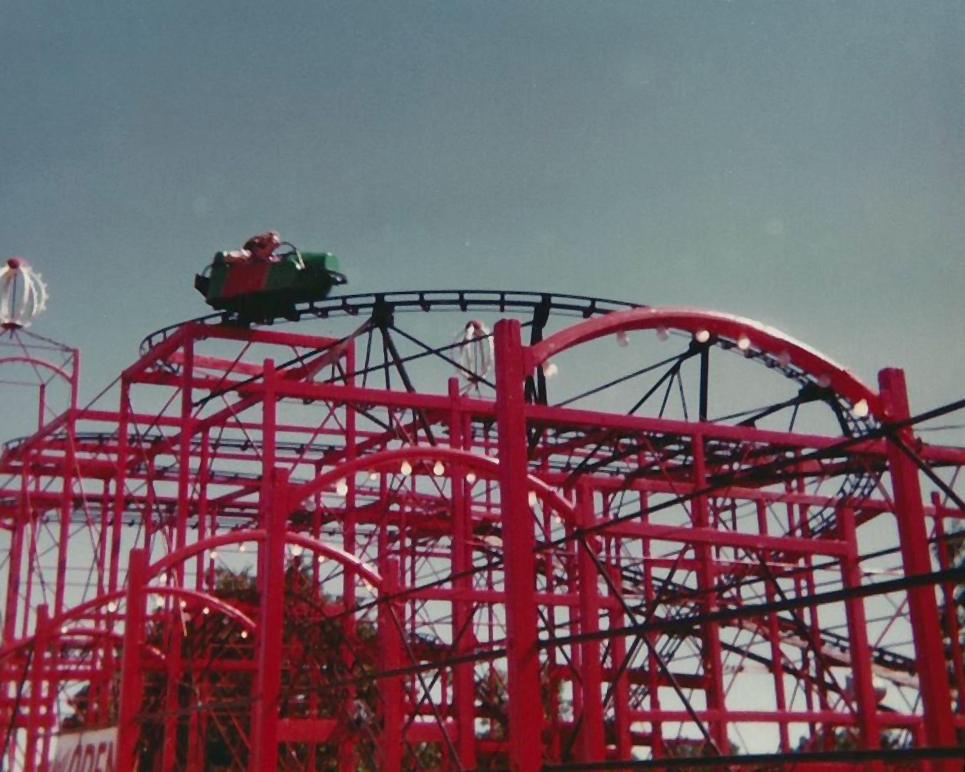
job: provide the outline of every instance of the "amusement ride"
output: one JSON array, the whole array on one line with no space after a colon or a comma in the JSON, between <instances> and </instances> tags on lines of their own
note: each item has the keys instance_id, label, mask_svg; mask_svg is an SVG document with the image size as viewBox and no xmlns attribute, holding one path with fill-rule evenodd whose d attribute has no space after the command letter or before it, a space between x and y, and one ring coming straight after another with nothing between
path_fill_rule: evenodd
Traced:
<instances>
[{"instance_id":1,"label":"amusement ride","mask_svg":"<svg viewBox=\"0 0 965 772\"><path fill-rule=\"evenodd\" d=\"M964 448L935 442L963 401L912 416L903 371L886 368L873 385L786 333L742 317L685 307L660 307L571 295L494 290L410 291L331 295L346 282L334 255L300 251L270 232L216 256L194 283L214 312L149 334L113 386L86 406L78 398L79 352L26 330L47 303L46 286L26 261L12 257L0 271L0 374L37 397L35 431L4 443L0 460L0 628L0 769L32 771L411 770L550 772L653 769L959 771L965 754L965 675L961 604ZM54 412L48 398L57 388L65 404Z\"/></svg>"}]
</instances>

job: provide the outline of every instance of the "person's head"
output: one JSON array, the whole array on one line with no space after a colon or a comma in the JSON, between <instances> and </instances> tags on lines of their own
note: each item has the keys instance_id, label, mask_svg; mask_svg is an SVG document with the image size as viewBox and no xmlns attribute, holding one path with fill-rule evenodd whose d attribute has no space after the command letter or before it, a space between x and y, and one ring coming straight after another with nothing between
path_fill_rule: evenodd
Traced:
<instances>
[{"instance_id":1,"label":"person's head","mask_svg":"<svg viewBox=\"0 0 965 772\"><path fill-rule=\"evenodd\" d=\"M278 233L274 231L269 231L262 234L252 237L245 243L244 248L252 253L252 256L258 259L267 259L281 243L281 241Z\"/></svg>"}]
</instances>

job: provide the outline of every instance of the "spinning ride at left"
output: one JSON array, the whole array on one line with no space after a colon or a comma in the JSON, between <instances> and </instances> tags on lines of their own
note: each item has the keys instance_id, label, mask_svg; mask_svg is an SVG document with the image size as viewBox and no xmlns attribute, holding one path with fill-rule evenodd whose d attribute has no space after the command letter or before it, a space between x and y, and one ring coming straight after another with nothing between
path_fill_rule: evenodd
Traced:
<instances>
[{"instance_id":1,"label":"spinning ride at left","mask_svg":"<svg viewBox=\"0 0 965 772\"><path fill-rule=\"evenodd\" d=\"M4 329L28 327L38 315L45 309L47 300L47 289L40 274L25 260L19 257L10 257L0 271L0 324Z\"/></svg>"},{"instance_id":2,"label":"spinning ride at left","mask_svg":"<svg viewBox=\"0 0 965 772\"><path fill-rule=\"evenodd\" d=\"M41 274L22 257L10 257L0 268L0 384L2 396L2 412L0 416L0 437L9 437L13 433L37 430L75 405L80 352L66 345L27 330L47 307L48 290ZM25 394L30 395L23 400L17 399ZM29 411L24 409L24 402L30 406ZM31 416L36 412L36 424Z\"/></svg>"}]
</instances>

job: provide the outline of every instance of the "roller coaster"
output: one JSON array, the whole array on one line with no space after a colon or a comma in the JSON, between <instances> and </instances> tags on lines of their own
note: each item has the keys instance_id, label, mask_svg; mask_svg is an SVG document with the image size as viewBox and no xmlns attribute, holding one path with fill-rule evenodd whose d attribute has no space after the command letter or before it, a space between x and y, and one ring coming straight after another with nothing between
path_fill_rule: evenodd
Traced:
<instances>
[{"instance_id":1,"label":"roller coaster","mask_svg":"<svg viewBox=\"0 0 965 772\"><path fill-rule=\"evenodd\" d=\"M1 337L0 366L28 368L49 395L60 382L66 404L55 418L42 408L34 433L5 442L0 459L0 538L4 584L0 684L3 770L511 770L515 772L648 769L823 770L960 769L965 747L965 680L956 594L965 580L958 551L965 449L931 441L965 401L912 416L902 371L886 368L873 387L812 348L771 327L730 314L568 295L497 290L426 290L287 299L284 305L228 308L151 333L111 387L88 406L78 402L79 353L11 326Z\"/></svg>"}]
</instances>

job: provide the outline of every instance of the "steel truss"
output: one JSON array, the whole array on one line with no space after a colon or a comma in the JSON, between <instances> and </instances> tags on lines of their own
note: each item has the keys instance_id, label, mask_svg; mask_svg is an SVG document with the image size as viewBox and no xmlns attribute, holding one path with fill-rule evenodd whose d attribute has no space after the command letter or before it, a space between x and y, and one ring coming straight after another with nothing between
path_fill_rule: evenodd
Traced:
<instances>
[{"instance_id":1,"label":"steel truss","mask_svg":"<svg viewBox=\"0 0 965 772\"><path fill-rule=\"evenodd\" d=\"M486 290L350 296L302 307L303 319L320 318L324 334L242 325L218 315L155 332L108 394L85 408L76 401L76 370L60 369L70 386L70 407L29 437L6 443L0 463L0 524L5 542L0 704L5 769L48 770L58 733L117 726L117 770L300 769L590 770L616 768L889 769L928 763L936 770L958 770L965 745L965 676L954 594L965 578L953 549L965 510L959 484L965 449L923 442L917 434L965 403L911 417L902 371L883 370L875 390L810 348L751 320L691 309L646 307L588 298ZM494 319L495 373L470 372L459 362L456 313Z\"/></svg>"}]
</instances>

